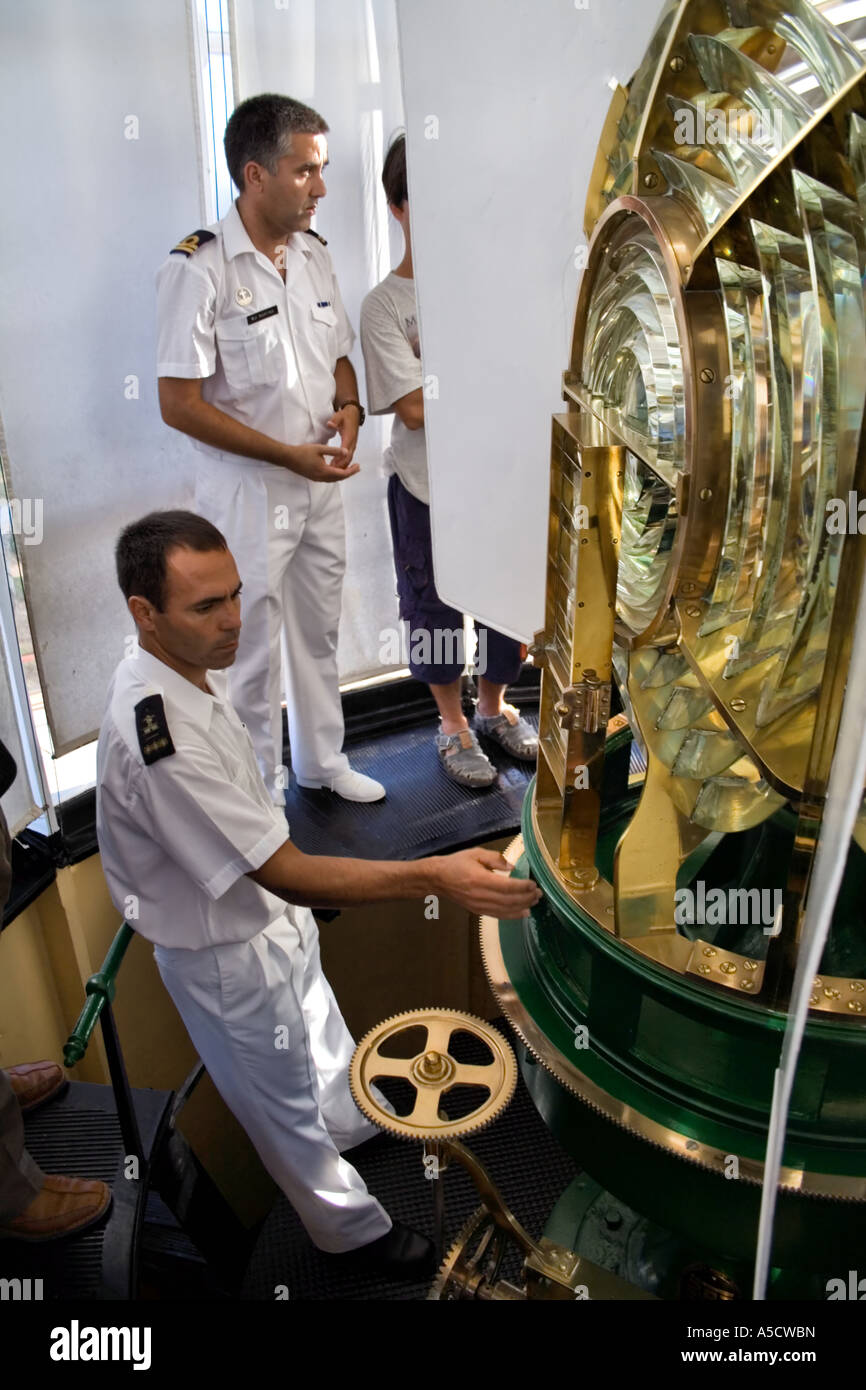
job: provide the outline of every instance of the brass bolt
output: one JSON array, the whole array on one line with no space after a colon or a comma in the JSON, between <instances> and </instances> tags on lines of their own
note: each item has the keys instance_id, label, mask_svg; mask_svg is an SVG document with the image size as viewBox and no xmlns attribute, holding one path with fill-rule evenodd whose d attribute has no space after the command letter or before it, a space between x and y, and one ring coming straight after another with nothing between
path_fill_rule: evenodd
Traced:
<instances>
[{"instance_id":1,"label":"brass bolt","mask_svg":"<svg viewBox=\"0 0 866 1390\"><path fill-rule=\"evenodd\" d=\"M670 60L669 67L672 72L678 73L682 71L685 65L684 57L677 55ZM768 52L771 51L768 47Z\"/></svg>"},{"instance_id":2,"label":"brass bolt","mask_svg":"<svg viewBox=\"0 0 866 1390\"><path fill-rule=\"evenodd\" d=\"M700 379L702 383L709 384L715 380L715 372L710 367L703 367L700 372Z\"/></svg>"},{"instance_id":3,"label":"brass bolt","mask_svg":"<svg viewBox=\"0 0 866 1390\"><path fill-rule=\"evenodd\" d=\"M647 189L651 189L655 188L658 182L658 176L655 172L651 171L644 175L643 184Z\"/></svg>"},{"instance_id":4,"label":"brass bolt","mask_svg":"<svg viewBox=\"0 0 866 1390\"><path fill-rule=\"evenodd\" d=\"M593 867L569 867L566 871L566 875L571 883L580 888L589 889L593 888L597 882L599 877L599 871Z\"/></svg>"},{"instance_id":5,"label":"brass bolt","mask_svg":"<svg viewBox=\"0 0 866 1390\"><path fill-rule=\"evenodd\" d=\"M746 701L740 697L736 697L730 701L730 707L732 711L739 713L743 712L746 708Z\"/></svg>"}]
</instances>

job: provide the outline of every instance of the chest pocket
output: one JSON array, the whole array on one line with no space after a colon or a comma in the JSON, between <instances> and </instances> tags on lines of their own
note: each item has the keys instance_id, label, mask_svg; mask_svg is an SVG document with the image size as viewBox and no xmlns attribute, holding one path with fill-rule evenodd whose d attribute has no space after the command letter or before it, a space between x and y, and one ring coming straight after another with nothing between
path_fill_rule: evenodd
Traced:
<instances>
[{"instance_id":1,"label":"chest pocket","mask_svg":"<svg viewBox=\"0 0 866 1390\"><path fill-rule=\"evenodd\" d=\"M337 323L337 316L331 305L324 306L319 304L314 304L312 308L312 317L317 323L332 327L336 327Z\"/></svg>"},{"instance_id":2,"label":"chest pocket","mask_svg":"<svg viewBox=\"0 0 866 1390\"><path fill-rule=\"evenodd\" d=\"M275 315L250 325L243 316L236 316L216 323L215 332L220 358L227 381L232 389L241 394L259 386L276 384L285 379L285 367L283 349L275 324L278 316Z\"/></svg>"}]
</instances>

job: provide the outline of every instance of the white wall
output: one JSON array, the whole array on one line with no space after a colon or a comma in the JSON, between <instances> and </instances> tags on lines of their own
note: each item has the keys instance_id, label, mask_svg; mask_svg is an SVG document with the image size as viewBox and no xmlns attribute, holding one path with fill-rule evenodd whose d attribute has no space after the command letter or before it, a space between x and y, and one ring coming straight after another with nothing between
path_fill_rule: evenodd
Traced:
<instances>
[{"instance_id":1,"label":"white wall","mask_svg":"<svg viewBox=\"0 0 866 1390\"><path fill-rule=\"evenodd\" d=\"M6 188L0 234L0 399L12 495L43 500L43 541L20 547L35 625L40 671L59 752L85 739L99 722L110 672L123 654L123 638L132 626L114 579L112 546L121 525L151 509L183 500L188 452L184 441L161 422L155 396L154 271L179 238L201 225L185 5L176 0L115 4L110 1L4 0L0 6L0 122ZM139 399L127 399L129 376L138 380Z\"/></svg>"},{"instance_id":2,"label":"white wall","mask_svg":"<svg viewBox=\"0 0 866 1390\"><path fill-rule=\"evenodd\" d=\"M437 377L440 397L425 404L437 586L443 599L526 641L542 625L551 414L562 409L560 383L567 361L578 280L574 248L582 242L583 208L598 138L610 102L609 78L627 82L642 56L660 10L656 0L591 0L581 9L571 0L440 0L434 5L398 0L409 163L409 186L424 371Z\"/></svg>"}]
</instances>

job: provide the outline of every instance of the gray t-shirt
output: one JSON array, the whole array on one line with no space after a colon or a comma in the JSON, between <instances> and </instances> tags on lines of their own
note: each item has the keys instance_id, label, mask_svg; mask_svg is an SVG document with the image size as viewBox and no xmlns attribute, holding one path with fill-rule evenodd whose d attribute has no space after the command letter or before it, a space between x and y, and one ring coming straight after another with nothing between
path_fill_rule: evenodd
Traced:
<instances>
[{"instance_id":1,"label":"gray t-shirt","mask_svg":"<svg viewBox=\"0 0 866 1390\"><path fill-rule=\"evenodd\" d=\"M391 273L363 300L360 319L360 333L366 373L368 406L371 414L386 414L393 411L394 402L423 385L414 280ZM384 454L386 473L395 472L409 492L428 505L430 500L424 427L410 431L395 414L389 447Z\"/></svg>"}]
</instances>

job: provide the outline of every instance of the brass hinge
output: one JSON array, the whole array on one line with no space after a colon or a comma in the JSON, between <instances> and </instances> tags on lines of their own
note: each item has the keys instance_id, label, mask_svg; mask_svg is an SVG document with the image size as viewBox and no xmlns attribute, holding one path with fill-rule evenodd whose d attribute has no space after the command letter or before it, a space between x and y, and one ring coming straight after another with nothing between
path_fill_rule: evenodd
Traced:
<instances>
[{"instance_id":1,"label":"brass hinge","mask_svg":"<svg viewBox=\"0 0 866 1390\"><path fill-rule=\"evenodd\" d=\"M593 669L587 669L581 682L566 688L555 708L561 727L569 730L578 729L588 733L597 733L602 727L606 727L610 713L611 697L611 682L602 683Z\"/></svg>"}]
</instances>

